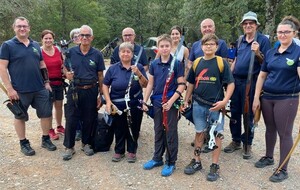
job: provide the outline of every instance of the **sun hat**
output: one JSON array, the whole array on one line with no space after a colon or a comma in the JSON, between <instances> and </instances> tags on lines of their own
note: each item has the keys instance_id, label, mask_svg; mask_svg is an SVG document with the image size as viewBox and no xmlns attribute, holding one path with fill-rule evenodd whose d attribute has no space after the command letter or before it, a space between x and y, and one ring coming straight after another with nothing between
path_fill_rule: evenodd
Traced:
<instances>
[{"instance_id":1,"label":"sun hat","mask_svg":"<svg viewBox=\"0 0 300 190\"><path fill-rule=\"evenodd\" d=\"M256 21L256 24L259 25L261 24L259 23L257 18L257 14L251 11L250 11L244 14L241 22L239 23L241 24L246 20L251 20Z\"/></svg>"}]
</instances>

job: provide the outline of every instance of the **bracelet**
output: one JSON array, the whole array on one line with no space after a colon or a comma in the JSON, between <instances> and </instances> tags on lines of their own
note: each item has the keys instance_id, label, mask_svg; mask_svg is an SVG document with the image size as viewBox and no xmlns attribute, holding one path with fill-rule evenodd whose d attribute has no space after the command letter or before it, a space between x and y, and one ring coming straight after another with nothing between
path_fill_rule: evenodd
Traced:
<instances>
[{"instance_id":1,"label":"bracelet","mask_svg":"<svg viewBox=\"0 0 300 190\"><path fill-rule=\"evenodd\" d=\"M45 80L44 83L50 83L50 80Z\"/></svg>"},{"instance_id":2,"label":"bracelet","mask_svg":"<svg viewBox=\"0 0 300 190\"><path fill-rule=\"evenodd\" d=\"M182 93L180 91L176 90L175 92L181 97L182 97Z\"/></svg>"}]
</instances>

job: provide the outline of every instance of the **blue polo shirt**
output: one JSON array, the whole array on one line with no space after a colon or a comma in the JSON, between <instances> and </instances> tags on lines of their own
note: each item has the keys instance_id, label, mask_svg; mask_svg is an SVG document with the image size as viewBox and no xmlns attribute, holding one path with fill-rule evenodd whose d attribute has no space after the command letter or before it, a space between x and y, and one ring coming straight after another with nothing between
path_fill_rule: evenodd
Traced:
<instances>
[{"instance_id":1,"label":"blue polo shirt","mask_svg":"<svg viewBox=\"0 0 300 190\"><path fill-rule=\"evenodd\" d=\"M242 38L240 45L237 48L237 55L235 65L233 72L234 77L245 79L247 78L248 74L249 67L251 55L252 52L251 49L252 42L248 43L245 38L245 34ZM271 47L271 45L269 39L264 35L258 32L257 41L259 44L259 48L263 55L266 55L266 53ZM257 58L255 57L252 75L258 75L259 72L261 67L260 63L259 63ZM238 43L239 42L235 43L238 44Z\"/></svg>"},{"instance_id":2,"label":"blue polo shirt","mask_svg":"<svg viewBox=\"0 0 300 190\"><path fill-rule=\"evenodd\" d=\"M86 55L82 54L81 50L80 49L80 44L79 46L75 46L69 49L69 57L72 67L73 72L74 70L74 75L75 83L77 78L81 81L80 82L75 84L78 85L88 85L90 84L98 81L98 72L101 71L105 70L105 67L103 57L99 50L94 49L96 48L91 47L89 51ZM70 69L70 64L69 66L68 61L66 58L65 65L69 71Z\"/></svg>"},{"instance_id":3,"label":"blue polo shirt","mask_svg":"<svg viewBox=\"0 0 300 190\"><path fill-rule=\"evenodd\" d=\"M288 48L287 50L282 53L278 53L278 48L274 48L268 51L266 55L264 63L262 65L261 70L268 73L267 77L263 85L263 91L276 94L289 94L296 93L300 92L300 87L299 78L297 70L300 66L300 48L294 41Z\"/></svg>"},{"instance_id":4,"label":"blue polo shirt","mask_svg":"<svg viewBox=\"0 0 300 190\"><path fill-rule=\"evenodd\" d=\"M114 50L112 56L111 55L111 60L110 64L114 64L115 63L120 62L119 51L119 46L117 46ZM143 65L144 66L148 65L148 62L145 50L143 49L141 56L139 60L139 63ZM138 56L139 52L142 47L143 46L140 46L136 44L134 44L134 55L135 55L132 62L134 63L137 56Z\"/></svg>"},{"instance_id":5,"label":"blue polo shirt","mask_svg":"<svg viewBox=\"0 0 300 190\"><path fill-rule=\"evenodd\" d=\"M8 71L10 76L11 83L13 87L17 92L24 93L36 92L44 89L44 84L40 69L40 63L43 59L41 52L40 47L38 43L30 39L30 43L27 47L15 37L7 41L2 44L0 52L0 59L7 60L9 61L8 67Z\"/></svg>"},{"instance_id":6,"label":"blue polo shirt","mask_svg":"<svg viewBox=\"0 0 300 190\"><path fill-rule=\"evenodd\" d=\"M201 40L194 42L190 51L189 58L190 61L194 61L195 60L199 57L204 56L204 54L202 48ZM218 42L218 48L215 54L224 58L227 58L228 53L228 49L225 41L221 39L219 39Z\"/></svg>"},{"instance_id":7,"label":"blue polo shirt","mask_svg":"<svg viewBox=\"0 0 300 190\"><path fill-rule=\"evenodd\" d=\"M110 97L112 101L118 99L122 99L125 97L125 93L128 86L130 77L132 72L131 68L127 70L122 64L123 63L119 62L118 63L111 65L108 69L105 75L104 79L103 84L110 86ZM134 75L131 86L130 93L130 107L135 107L139 105L139 101L137 100L143 99L143 95L141 86L140 86L138 77ZM120 110L124 110L126 107L125 101L121 101L123 102L113 102ZM137 66L141 73L147 78L146 72L141 64L137 64Z\"/></svg>"},{"instance_id":8,"label":"blue polo shirt","mask_svg":"<svg viewBox=\"0 0 300 190\"><path fill-rule=\"evenodd\" d=\"M154 78L153 90L151 98L152 104L157 107L161 107L163 90L168 76L169 71L173 57L171 54L170 57L167 63L162 63L160 58L155 59L151 64L149 70L149 74L153 76ZM185 76L184 75L184 65L180 63L181 62L177 60L175 61L174 70L174 76L169 85L168 92L168 100L174 94L178 86L177 82L177 78Z\"/></svg>"}]
</instances>

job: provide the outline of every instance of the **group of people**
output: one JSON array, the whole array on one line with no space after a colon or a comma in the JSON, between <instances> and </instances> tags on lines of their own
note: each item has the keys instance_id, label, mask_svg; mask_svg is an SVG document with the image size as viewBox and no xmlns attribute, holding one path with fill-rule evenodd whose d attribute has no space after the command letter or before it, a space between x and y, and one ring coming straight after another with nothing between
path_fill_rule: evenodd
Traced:
<instances>
[{"instance_id":1,"label":"group of people","mask_svg":"<svg viewBox=\"0 0 300 190\"><path fill-rule=\"evenodd\" d=\"M156 58L149 64L144 49L134 42L136 34L132 28L125 28L122 32L123 43L116 47L111 57L111 64L104 75L105 66L102 54L96 49L92 47L93 29L86 24L72 31L70 35L75 45L62 54L61 50L53 45L55 34L49 30L44 30L41 36L43 45L41 47L29 37L30 28L29 21L23 17L16 18L13 25L16 36L2 44L0 54L0 76L11 101L20 100L26 113L30 105L36 109L37 116L41 119L42 137L42 147L50 151L57 150L51 139L58 139L57 133L64 133L64 145L66 149L63 155L63 160L71 160L75 152L75 140L81 138L83 152L88 156L93 155L93 133L97 118L98 109L105 103L105 112L112 117L111 127L114 131L115 139L113 162L119 162L126 156L128 163L134 163L137 158L138 140L144 112L148 112L152 109L154 125L154 148L153 157L143 165L143 169L149 170L163 165L161 176L170 176L175 171L178 152L178 122L180 113L191 107L195 132L193 157L184 170L184 174L191 175L202 169L201 153L212 151L212 163L207 177L207 181L216 181L219 177L220 167L219 163L224 129L224 108L229 101L231 116L229 126L233 141L223 149L225 153L231 153L242 148L242 158L247 159L252 158L252 144L254 136L253 123L254 113L261 108L266 128L265 136L266 144L266 154L255 163L255 167L262 168L274 164L274 149L278 133L280 140L280 158L278 168L270 177L271 182L280 182L288 178L287 168L288 162L284 162L293 144L292 131L299 104L300 80L300 47L293 41L300 28L300 22L295 18L290 16L283 19L277 27L277 35L280 45L272 49L268 37L258 32L259 22L255 13L251 11L244 14L240 23L244 33L236 42L236 53L229 63L226 42L215 35L215 25L213 20L208 18L203 20L200 25L200 30L203 36L200 40L194 43L190 51L184 46L181 28L177 26L172 27L169 34L164 34L158 37L157 45L158 51ZM36 154L25 134L25 123L28 119L28 114L21 118L16 115L14 123L16 132L20 141L21 152L29 157ZM62 113L64 90L62 80L64 76L70 82L66 96L67 100L64 106L65 120L65 129L62 125ZM56 131L52 127L52 107L55 107ZM243 114L244 133L242 133L242 116ZM209 139L207 146L204 139Z\"/></svg>"}]
</instances>

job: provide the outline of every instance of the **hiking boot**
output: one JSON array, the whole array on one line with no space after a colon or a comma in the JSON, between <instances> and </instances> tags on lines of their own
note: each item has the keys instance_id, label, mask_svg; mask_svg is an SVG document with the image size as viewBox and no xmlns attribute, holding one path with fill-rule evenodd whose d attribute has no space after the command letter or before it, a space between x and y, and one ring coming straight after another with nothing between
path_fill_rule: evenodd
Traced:
<instances>
[{"instance_id":1,"label":"hiking boot","mask_svg":"<svg viewBox=\"0 0 300 190\"><path fill-rule=\"evenodd\" d=\"M224 152L227 153L231 153L235 151L236 150L242 149L241 148L241 144L237 142L233 141L228 145L228 146L224 148Z\"/></svg>"},{"instance_id":2,"label":"hiking boot","mask_svg":"<svg viewBox=\"0 0 300 190\"><path fill-rule=\"evenodd\" d=\"M220 169L219 165L218 165L214 163L212 163L210 167L210 171L207 176L207 180L210 181L216 181L219 177L219 169Z\"/></svg>"},{"instance_id":3,"label":"hiking boot","mask_svg":"<svg viewBox=\"0 0 300 190\"><path fill-rule=\"evenodd\" d=\"M281 182L286 179L288 178L288 174L286 170L282 169L277 173L276 174L274 173L269 179L270 181L275 182Z\"/></svg>"},{"instance_id":4,"label":"hiking boot","mask_svg":"<svg viewBox=\"0 0 300 190\"><path fill-rule=\"evenodd\" d=\"M67 161L71 159L72 159L72 157L75 153L75 149L73 148L66 148L64 153L63 156L63 160Z\"/></svg>"},{"instance_id":5,"label":"hiking boot","mask_svg":"<svg viewBox=\"0 0 300 190\"><path fill-rule=\"evenodd\" d=\"M57 148L52 142L50 139L49 135L48 137L44 138L43 136L42 138L42 142L41 147L44 148L45 148L49 151L55 151Z\"/></svg>"},{"instance_id":6,"label":"hiking boot","mask_svg":"<svg viewBox=\"0 0 300 190\"><path fill-rule=\"evenodd\" d=\"M263 157L258 161L255 163L255 167L259 168L263 168L270 165L274 165L274 159L266 156Z\"/></svg>"},{"instance_id":7,"label":"hiking boot","mask_svg":"<svg viewBox=\"0 0 300 190\"><path fill-rule=\"evenodd\" d=\"M76 141L80 141L82 137L82 135L81 130L76 130L75 142Z\"/></svg>"},{"instance_id":8,"label":"hiking boot","mask_svg":"<svg viewBox=\"0 0 300 190\"><path fill-rule=\"evenodd\" d=\"M124 154L118 154L116 152L112 158L113 163L114 162L118 162L122 160L125 156Z\"/></svg>"},{"instance_id":9,"label":"hiking boot","mask_svg":"<svg viewBox=\"0 0 300 190\"><path fill-rule=\"evenodd\" d=\"M165 164L161 172L161 175L165 177L169 176L173 173L176 168L175 165L171 165Z\"/></svg>"},{"instance_id":10,"label":"hiking boot","mask_svg":"<svg viewBox=\"0 0 300 190\"><path fill-rule=\"evenodd\" d=\"M243 159L251 159L252 157L252 146L251 145L247 145L247 147L246 149L246 145L243 145L243 151L242 156L243 154Z\"/></svg>"},{"instance_id":11,"label":"hiking boot","mask_svg":"<svg viewBox=\"0 0 300 190\"><path fill-rule=\"evenodd\" d=\"M163 161L158 161L150 160L143 165L143 169L148 170L150 170L154 168L155 167L162 166L163 165Z\"/></svg>"},{"instance_id":12,"label":"hiking boot","mask_svg":"<svg viewBox=\"0 0 300 190\"><path fill-rule=\"evenodd\" d=\"M56 131L57 133L64 134L65 132L65 130L63 126L57 126Z\"/></svg>"},{"instance_id":13,"label":"hiking boot","mask_svg":"<svg viewBox=\"0 0 300 190\"><path fill-rule=\"evenodd\" d=\"M81 150L84 151L85 155L90 156L94 155L94 153L93 149L91 149L90 145L86 144L82 144L82 146Z\"/></svg>"},{"instance_id":14,"label":"hiking boot","mask_svg":"<svg viewBox=\"0 0 300 190\"><path fill-rule=\"evenodd\" d=\"M59 135L55 133L54 129L50 129L48 135L49 133L50 138L53 140L58 140L59 139Z\"/></svg>"},{"instance_id":15,"label":"hiking boot","mask_svg":"<svg viewBox=\"0 0 300 190\"><path fill-rule=\"evenodd\" d=\"M128 163L135 163L136 161L136 154L132 153L128 153L127 160Z\"/></svg>"},{"instance_id":16,"label":"hiking boot","mask_svg":"<svg viewBox=\"0 0 300 190\"><path fill-rule=\"evenodd\" d=\"M184 170L184 173L188 175L194 174L195 172L201 170L202 168L202 166L201 161L197 162L196 161L195 159L192 159L190 163L190 164L187 165Z\"/></svg>"},{"instance_id":17,"label":"hiking boot","mask_svg":"<svg viewBox=\"0 0 300 190\"><path fill-rule=\"evenodd\" d=\"M31 148L29 140L24 141L26 142L20 143L21 151L24 155L28 156L32 156L35 155L35 150Z\"/></svg>"}]
</instances>

